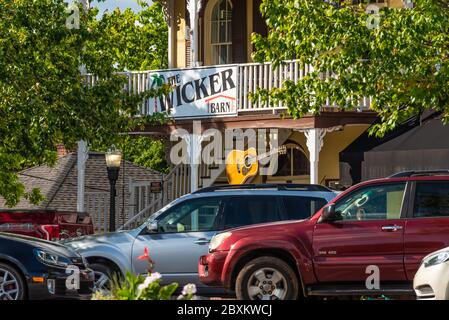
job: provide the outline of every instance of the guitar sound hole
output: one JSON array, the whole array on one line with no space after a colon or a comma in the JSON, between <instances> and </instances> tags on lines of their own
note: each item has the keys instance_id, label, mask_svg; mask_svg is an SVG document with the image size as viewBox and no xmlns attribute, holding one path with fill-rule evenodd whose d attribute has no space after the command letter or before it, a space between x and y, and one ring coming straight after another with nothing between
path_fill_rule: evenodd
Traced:
<instances>
[{"instance_id":1,"label":"guitar sound hole","mask_svg":"<svg viewBox=\"0 0 449 320\"><path fill-rule=\"evenodd\" d=\"M244 162L246 167L248 168L250 167L252 163L250 157L246 156Z\"/></svg>"}]
</instances>

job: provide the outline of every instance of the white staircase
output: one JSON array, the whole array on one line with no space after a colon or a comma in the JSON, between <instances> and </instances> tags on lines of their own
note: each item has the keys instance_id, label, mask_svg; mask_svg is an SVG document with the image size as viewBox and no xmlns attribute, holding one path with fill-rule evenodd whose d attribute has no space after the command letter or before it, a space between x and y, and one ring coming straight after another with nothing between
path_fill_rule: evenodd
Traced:
<instances>
[{"instance_id":1,"label":"white staircase","mask_svg":"<svg viewBox=\"0 0 449 320\"><path fill-rule=\"evenodd\" d=\"M191 177L190 166L181 164L172 169L170 173L164 176L162 194L160 194L144 199L144 201L148 201L142 210L130 218L120 229L131 229L136 227L145 221L154 213L174 200L182 196L191 192L190 186L191 182ZM202 164L199 169L200 171L198 186L202 188L211 186L218 177L224 172L225 166L224 164L216 165L208 165ZM149 188L150 181L147 186L142 185L142 188Z\"/></svg>"}]
</instances>

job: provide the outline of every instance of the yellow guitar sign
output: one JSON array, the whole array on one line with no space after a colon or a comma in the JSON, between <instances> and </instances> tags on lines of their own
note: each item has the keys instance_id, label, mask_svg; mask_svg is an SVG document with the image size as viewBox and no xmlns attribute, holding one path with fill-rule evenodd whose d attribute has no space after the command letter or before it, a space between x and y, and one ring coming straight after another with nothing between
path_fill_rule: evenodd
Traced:
<instances>
[{"instance_id":1,"label":"yellow guitar sign","mask_svg":"<svg viewBox=\"0 0 449 320\"><path fill-rule=\"evenodd\" d=\"M276 153L285 154L286 150L286 146L282 146L271 151L258 156L255 148L250 148L245 151L237 150L233 150L227 155L226 160L226 171L228 183L233 185L236 184L244 184L249 178L254 176L258 173L259 167L258 162L262 159L270 156Z\"/></svg>"}]
</instances>

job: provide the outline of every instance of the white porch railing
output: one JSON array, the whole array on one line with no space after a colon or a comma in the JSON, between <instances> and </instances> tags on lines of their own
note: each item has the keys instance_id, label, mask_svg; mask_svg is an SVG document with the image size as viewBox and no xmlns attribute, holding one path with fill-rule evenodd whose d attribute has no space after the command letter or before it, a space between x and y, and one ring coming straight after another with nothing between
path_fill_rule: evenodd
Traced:
<instances>
[{"instance_id":1,"label":"white porch railing","mask_svg":"<svg viewBox=\"0 0 449 320\"><path fill-rule=\"evenodd\" d=\"M85 192L85 206L86 212L90 213L94 227L95 233L103 233L108 232L109 228L110 197L109 192ZM120 212L119 210L119 206L121 202L121 198L116 199L116 212ZM116 215L116 225L120 225L119 219L119 215Z\"/></svg>"},{"instance_id":2,"label":"white porch railing","mask_svg":"<svg viewBox=\"0 0 449 320\"><path fill-rule=\"evenodd\" d=\"M190 166L185 164L179 164L172 169L170 173L163 177L163 190L162 194L156 194L150 195L148 192L151 182L143 182L138 185L133 185L140 190L135 193L140 195L140 202L136 203L135 209L137 209L133 215L128 216L128 219L120 229L131 229L137 227L157 211L167 204L184 195L191 192L190 185L191 176L190 171ZM207 187L211 185L220 173L224 170L224 166L212 166L205 164L201 164L199 168L198 185L202 187ZM144 196L144 194L148 194L148 196Z\"/></svg>"},{"instance_id":3,"label":"white porch railing","mask_svg":"<svg viewBox=\"0 0 449 320\"><path fill-rule=\"evenodd\" d=\"M274 106L260 101L252 101L249 98L250 93L256 92L259 88L265 89L280 88L285 80L290 80L296 83L302 79L313 70L311 66L302 64L299 60L287 61L275 70L271 62L263 63L249 63L237 65L237 77L238 81L237 92L237 113L252 111L272 111L286 109L281 103ZM144 71L136 72L135 71L118 73L128 77L128 81L124 89L133 93L139 93L143 92L151 87L152 82L151 75L156 71ZM140 108L141 115L147 115L152 113L155 107L151 105L151 100L144 100ZM358 102L358 110L369 109L371 102L371 98L365 98ZM93 75L86 75L86 79L89 84L94 85L98 78ZM323 107L328 108L338 107L327 102ZM180 73L196 69L194 67L189 69L179 69ZM330 72L323 75L324 78L332 76Z\"/></svg>"},{"instance_id":4,"label":"white porch railing","mask_svg":"<svg viewBox=\"0 0 449 320\"><path fill-rule=\"evenodd\" d=\"M259 88L266 89L280 88L285 80L290 80L296 83L306 75L310 71L310 67L308 66L301 65L298 60L288 61L288 62L276 69L273 68L272 63L263 63L265 64L256 63L240 64L238 70L239 83L238 96L238 111L252 111L269 110L284 109L284 107L280 104L273 106L268 103L263 103L260 101L252 101L248 98L250 93L255 93Z\"/></svg>"},{"instance_id":5,"label":"white porch railing","mask_svg":"<svg viewBox=\"0 0 449 320\"><path fill-rule=\"evenodd\" d=\"M177 198L190 192L190 169L188 165L180 164L173 168L171 172L164 177L163 182L163 193L146 197L140 197L142 200L138 207L138 211L131 217L124 224L120 229L131 229L141 224L152 214ZM138 186L141 193L145 193L145 190L149 189L150 185L150 182L146 183L142 182L142 184Z\"/></svg>"}]
</instances>

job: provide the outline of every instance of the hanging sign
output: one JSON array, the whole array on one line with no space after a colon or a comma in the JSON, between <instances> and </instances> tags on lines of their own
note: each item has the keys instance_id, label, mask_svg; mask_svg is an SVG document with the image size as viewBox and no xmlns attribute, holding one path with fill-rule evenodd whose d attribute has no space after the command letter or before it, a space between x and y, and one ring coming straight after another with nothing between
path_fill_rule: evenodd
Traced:
<instances>
[{"instance_id":1,"label":"hanging sign","mask_svg":"<svg viewBox=\"0 0 449 320\"><path fill-rule=\"evenodd\" d=\"M150 185L150 192L153 193L161 193L162 191L162 182L151 182Z\"/></svg>"},{"instance_id":2,"label":"hanging sign","mask_svg":"<svg viewBox=\"0 0 449 320\"><path fill-rule=\"evenodd\" d=\"M149 88L156 88L165 83L172 85L173 89L167 96L154 98L149 99L149 104L150 114L157 112L167 112L174 118L185 118L216 117L233 115L237 115L237 66L219 66L217 67L212 67L189 69L182 69L162 71L151 73L149 79Z\"/></svg>"}]
</instances>

